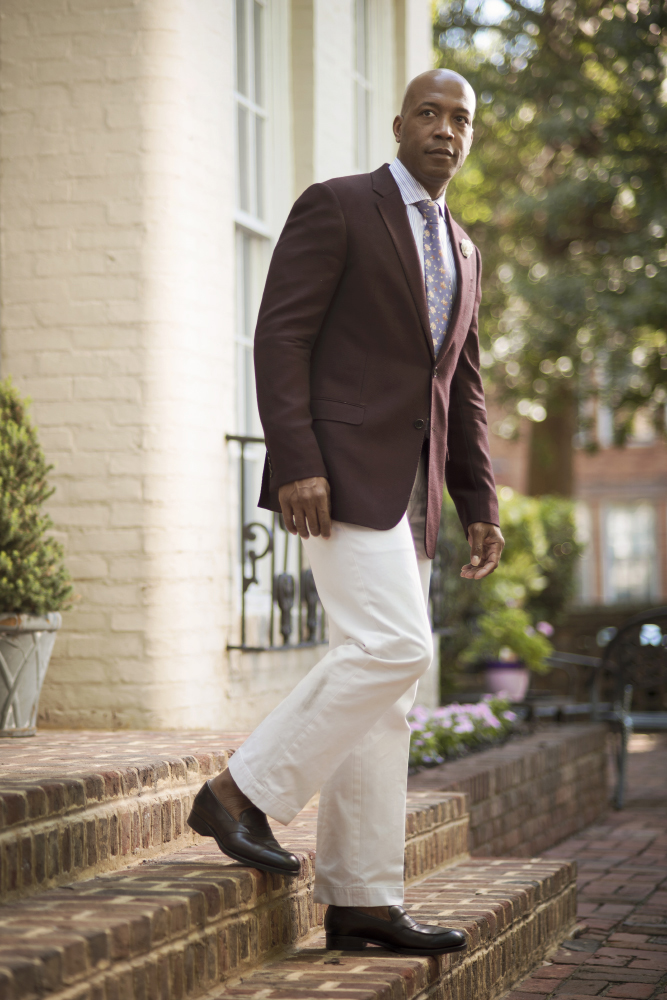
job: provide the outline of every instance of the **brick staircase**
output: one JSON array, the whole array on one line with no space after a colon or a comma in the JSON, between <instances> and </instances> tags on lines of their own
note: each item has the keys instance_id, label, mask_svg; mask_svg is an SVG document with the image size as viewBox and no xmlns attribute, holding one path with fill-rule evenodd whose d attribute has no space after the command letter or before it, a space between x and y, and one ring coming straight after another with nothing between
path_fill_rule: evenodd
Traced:
<instances>
[{"instance_id":1,"label":"brick staircase","mask_svg":"<svg viewBox=\"0 0 667 1000\"><path fill-rule=\"evenodd\" d=\"M224 858L213 844L192 834L184 823L192 798L206 776L219 771L243 737L217 734L42 734L32 741L0 745L0 1000L179 1000L191 997L304 997L324 994L360 998L431 996L484 1000L496 997L533 969L575 926L575 866L557 861L469 858L467 796L461 792L416 791L410 795L406 820L406 874L408 907L419 917L466 929L471 946L463 956L428 959L396 958L378 949L342 955L325 951L321 927L324 909L312 902L316 801L287 828L278 828L279 840L301 857L301 876L288 880L246 869Z\"/></svg>"}]
</instances>

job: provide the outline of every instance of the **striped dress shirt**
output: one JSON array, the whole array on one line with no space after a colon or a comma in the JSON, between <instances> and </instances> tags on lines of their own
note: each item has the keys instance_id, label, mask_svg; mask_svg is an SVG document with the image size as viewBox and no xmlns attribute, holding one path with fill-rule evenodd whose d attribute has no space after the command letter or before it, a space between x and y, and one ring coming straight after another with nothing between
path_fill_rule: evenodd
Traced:
<instances>
[{"instance_id":1,"label":"striped dress shirt","mask_svg":"<svg viewBox=\"0 0 667 1000\"><path fill-rule=\"evenodd\" d=\"M438 199L432 199L428 192L410 173L401 161L397 158L388 166L398 186L407 211L409 221L417 249L423 273L424 269L424 258L423 233L426 222L420 211L416 206L416 202L425 200L432 201L439 207L439 234L447 269L451 277L452 285L452 301L456 302L457 288L457 272L448 228L445 218L445 198L444 194Z\"/></svg>"}]
</instances>

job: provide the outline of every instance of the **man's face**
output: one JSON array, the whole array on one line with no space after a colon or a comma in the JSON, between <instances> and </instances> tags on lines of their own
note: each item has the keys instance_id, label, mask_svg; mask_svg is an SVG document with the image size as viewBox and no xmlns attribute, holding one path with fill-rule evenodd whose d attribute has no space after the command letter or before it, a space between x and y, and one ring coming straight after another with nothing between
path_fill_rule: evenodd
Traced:
<instances>
[{"instance_id":1,"label":"man's face","mask_svg":"<svg viewBox=\"0 0 667 1000\"><path fill-rule=\"evenodd\" d=\"M394 133L399 144L399 157L411 174L433 194L436 189L443 189L462 166L469 152L473 136L474 96L470 88L454 77L438 77L430 73L413 82L403 114L394 119Z\"/></svg>"}]
</instances>

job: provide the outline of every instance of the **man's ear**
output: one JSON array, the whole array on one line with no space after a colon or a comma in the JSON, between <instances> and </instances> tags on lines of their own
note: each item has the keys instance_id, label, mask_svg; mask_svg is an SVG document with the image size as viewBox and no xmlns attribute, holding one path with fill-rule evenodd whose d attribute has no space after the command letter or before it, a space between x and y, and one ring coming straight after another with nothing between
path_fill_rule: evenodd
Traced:
<instances>
[{"instance_id":1,"label":"man's ear","mask_svg":"<svg viewBox=\"0 0 667 1000\"><path fill-rule=\"evenodd\" d=\"M397 143L400 143L401 133L401 129L403 118L401 115L397 115L393 122L393 132Z\"/></svg>"}]
</instances>

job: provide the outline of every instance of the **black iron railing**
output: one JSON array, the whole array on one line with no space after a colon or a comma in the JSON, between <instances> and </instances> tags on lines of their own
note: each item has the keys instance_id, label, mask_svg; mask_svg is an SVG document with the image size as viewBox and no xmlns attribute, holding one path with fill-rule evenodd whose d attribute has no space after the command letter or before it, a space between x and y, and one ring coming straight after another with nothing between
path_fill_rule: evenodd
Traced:
<instances>
[{"instance_id":1,"label":"black iron railing","mask_svg":"<svg viewBox=\"0 0 667 1000\"><path fill-rule=\"evenodd\" d=\"M227 435L226 440L239 445L239 538L240 582L240 643L229 644L227 648L251 652L291 649L315 645L326 641L326 619L320 603L311 569L304 564L303 548L298 537L290 534L286 529L281 515L267 512L267 520L246 520L246 513L256 500L248 494L248 446L264 445L264 438L239 435ZM254 622L255 641L248 641L248 592L251 587L261 587L261 569L266 566L265 559L270 567L270 578L267 583L268 620L264 623ZM264 641L257 641L256 634L258 630L262 632Z\"/></svg>"}]
</instances>

